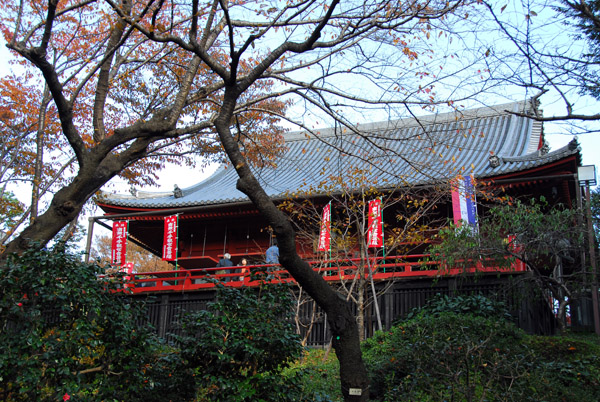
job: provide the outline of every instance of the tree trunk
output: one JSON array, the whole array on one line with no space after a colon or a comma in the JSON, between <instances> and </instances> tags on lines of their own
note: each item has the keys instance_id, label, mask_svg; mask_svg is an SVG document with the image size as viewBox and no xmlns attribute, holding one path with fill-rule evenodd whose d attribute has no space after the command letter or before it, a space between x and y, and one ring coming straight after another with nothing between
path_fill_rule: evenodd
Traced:
<instances>
[{"instance_id":1,"label":"tree trunk","mask_svg":"<svg viewBox=\"0 0 600 402\"><path fill-rule=\"evenodd\" d=\"M351 303L327 284L320 275L314 272L308 264L299 257L296 251L295 233L288 219L266 195L260 185L246 168L238 183L238 189L248 195L273 229L277 237L280 250L280 263L316 302L326 313L333 338L332 343L340 364L340 375L342 392L346 401L368 401L368 379L361 353L358 329ZM351 390L362 395L349 395Z\"/></svg>"},{"instance_id":2,"label":"tree trunk","mask_svg":"<svg viewBox=\"0 0 600 402\"><path fill-rule=\"evenodd\" d=\"M357 275L359 275L358 283L357 288L357 327L359 335L359 339L363 342L365 335L365 287L365 273L364 264L361 262Z\"/></svg>"},{"instance_id":3,"label":"tree trunk","mask_svg":"<svg viewBox=\"0 0 600 402\"><path fill-rule=\"evenodd\" d=\"M12 241L7 246L2 255L3 258L12 253L19 253L35 244L42 247L58 233L63 228L76 218L82 210L83 206L88 199L97 189L85 191L76 181L65 187L56 193L49 207L46 212L39 216Z\"/></svg>"},{"instance_id":4,"label":"tree trunk","mask_svg":"<svg viewBox=\"0 0 600 402\"><path fill-rule=\"evenodd\" d=\"M119 155L109 154L103 157L101 149L97 154L91 149L85 156L84 167L80 167L77 176L67 185L59 190L54 196L47 210L39 216L14 239L8 244L0 256L0 269L3 268L3 263L7 256L14 253L20 253L33 246L42 247L52 240L59 231L71 222L78 216L86 202L105 184L127 166L145 156L149 140L138 140L136 144L132 145L129 150Z\"/></svg>"},{"instance_id":5,"label":"tree trunk","mask_svg":"<svg viewBox=\"0 0 600 402\"><path fill-rule=\"evenodd\" d=\"M369 392L367 372L362 358L356 320L350 303L326 283L321 276L312 270L308 263L300 258L296 251L295 232L286 215L274 204L251 171L237 144L229 126L238 95L234 87L227 87L219 116L214 123L225 150L239 177L236 188L247 195L276 234L280 253L280 263L294 278L325 312L333 335L332 343L340 364L341 388L345 401L367 401Z\"/></svg>"}]
</instances>

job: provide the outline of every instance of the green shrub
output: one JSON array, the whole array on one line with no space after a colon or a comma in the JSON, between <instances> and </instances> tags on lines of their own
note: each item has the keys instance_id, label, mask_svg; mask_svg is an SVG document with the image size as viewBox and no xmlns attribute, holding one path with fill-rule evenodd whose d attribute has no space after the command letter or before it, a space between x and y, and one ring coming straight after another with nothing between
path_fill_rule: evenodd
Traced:
<instances>
[{"instance_id":1,"label":"green shrub","mask_svg":"<svg viewBox=\"0 0 600 402\"><path fill-rule=\"evenodd\" d=\"M193 388L182 386L174 387L169 376L162 377L163 372L173 372L179 363L175 359L166 356L162 347L152 332L136 325L141 313L140 307L123 295L123 278L116 277L109 280L98 279L103 269L94 264L83 264L76 255L69 254L60 248L52 250L29 251L20 256L12 256L0 273L0 398L6 401L57 401L69 398L74 401L127 400L168 401L163 389L177 389L170 397L182 401L193 397Z\"/></svg>"},{"instance_id":2,"label":"green shrub","mask_svg":"<svg viewBox=\"0 0 600 402\"><path fill-rule=\"evenodd\" d=\"M371 376L371 395L373 399L386 400L487 400L489 395L506 395L519 401L519 390L511 389L511 385L518 377L528 359L528 351L520 345L524 334L507 321L452 313L440 313L435 316L428 316L403 322L387 332L379 333L364 343L363 351Z\"/></svg>"},{"instance_id":3,"label":"green shrub","mask_svg":"<svg viewBox=\"0 0 600 402\"><path fill-rule=\"evenodd\" d=\"M600 346L597 339L579 339L568 334L563 336L527 336L524 343L532 352L536 359L531 368L531 374L528 378L527 385L531 392L531 400L564 401L568 400L583 402L600 400Z\"/></svg>"},{"instance_id":4,"label":"green shrub","mask_svg":"<svg viewBox=\"0 0 600 402\"><path fill-rule=\"evenodd\" d=\"M427 316L436 316L442 313L449 312L459 314L468 314L480 317L512 320L505 303L493 300L482 295L452 296L438 294L428 300L424 307L414 309L408 314L408 319Z\"/></svg>"},{"instance_id":5,"label":"green shrub","mask_svg":"<svg viewBox=\"0 0 600 402\"><path fill-rule=\"evenodd\" d=\"M253 288L238 289L219 285L217 287L217 300L209 305L208 310L196 312L182 317L182 335L176 338L187 367L194 371L194 380L199 392L198 400L231 401L279 401L302 400L298 378L289 378L283 379L281 371L300 356L302 349L299 336L295 332L292 320L293 316L292 299L288 287L284 285L263 284L259 289Z\"/></svg>"},{"instance_id":6,"label":"green shrub","mask_svg":"<svg viewBox=\"0 0 600 402\"><path fill-rule=\"evenodd\" d=\"M527 335L492 309L489 303L482 299L480 307L471 303L479 298L462 298L455 300L441 297L407 320L397 323L391 330L378 333L363 344L363 354L371 376L371 397L375 400L394 401L398 400L431 401L451 400L456 401L567 401L590 402L600 400L600 347L597 340L593 341L564 336L544 337Z\"/></svg>"},{"instance_id":7,"label":"green shrub","mask_svg":"<svg viewBox=\"0 0 600 402\"><path fill-rule=\"evenodd\" d=\"M298 378L302 391L302 398L308 401L339 402L343 401L343 397L340 389L339 366L335 353L331 352L326 355L325 351L321 349L309 349L303 354L302 358L298 360L283 372L284 378Z\"/></svg>"}]
</instances>

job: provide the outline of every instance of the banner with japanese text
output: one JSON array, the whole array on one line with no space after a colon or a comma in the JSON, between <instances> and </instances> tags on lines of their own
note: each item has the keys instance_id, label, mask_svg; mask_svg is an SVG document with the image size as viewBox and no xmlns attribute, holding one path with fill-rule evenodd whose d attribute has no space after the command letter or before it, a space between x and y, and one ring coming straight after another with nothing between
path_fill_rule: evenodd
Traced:
<instances>
[{"instance_id":1,"label":"banner with japanese text","mask_svg":"<svg viewBox=\"0 0 600 402\"><path fill-rule=\"evenodd\" d=\"M177 215L169 216L164 218L164 232L163 245L162 260L168 261L172 261L176 260L177 252Z\"/></svg>"},{"instance_id":2,"label":"banner with japanese text","mask_svg":"<svg viewBox=\"0 0 600 402\"><path fill-rule=\"evenodd\" d=\"M367 247L383 247L383 235L382 224L383 226L381 211L381 199L376 199L369 201L368 212L368 220Z\"/></svg>"},{"instance_id":3,"label":"banner with japanese text","mask_svg":"<svg viewBox=\"0 0 600 402\"><path fill-rule=\"evenodd\" d=\"M318 248L319 251L330 251L331 233L331 213L330 204L327 204L323 210L321 224Z\"/></svg>"},{"instance_id":4,"label":"banner with japanese text","mask_svg":"<svg viewBox=\"0 0 600 402\"><path fill-rule=\"evenodd\" d=\"M113 223L112 232L111 259L111 263L114 265L124 265L126 258L127 235L128 225L128 221L116 221Z\"/></svg>"},{"instance_id":5,"label":"banner with japanese text","mask_svg":"<svg viewBox=\"0 0 600 402\"><path fill-rule=\"evenodd\" d=\"M452 185L452 197L453 219L455 225L460 226L464 223L467 224L475 230L477 229L477 212L475 190L473 184L474 180L471 175L466 177L457 179Z\"/></svg>"}]
</instances>

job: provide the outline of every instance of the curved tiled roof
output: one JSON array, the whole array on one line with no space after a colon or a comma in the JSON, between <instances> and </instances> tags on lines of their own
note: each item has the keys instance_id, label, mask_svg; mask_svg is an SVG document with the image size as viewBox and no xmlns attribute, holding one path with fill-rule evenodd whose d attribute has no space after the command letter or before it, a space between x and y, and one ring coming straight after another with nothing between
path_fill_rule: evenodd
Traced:
<instances>
[{"instance_id":1,"label":"curved tiled roof","mask_svg":"<svg viewBox=\"0 0 600 402\"><path fill-rule=\"evenodd\" d=\"M285 134L286 150L275 161L276 167L254 168L254 172L269 196L277 198L299 190L322 189L328 175L349 176L349 172L364 176L367 181L376 182L378 187L393 187L404 184L423 184L447 180L459 174L473 174L478 178L487 178L528 169L549 163L580 152L576 142L552 152L541 146L543 140L541 123L508 112L534 113L529 101L520 102L453 113L432 115L417 119L408 119L363 125L355 132L326 129L315 133L295 132ZM237 176L234 169L223 165L209 178L193 186L183 189L180 194L139 192L135 195L104 194L102 204L138 208L176 208L248 201L247 197L236 189Z\"/></svg>"}]
</instances>

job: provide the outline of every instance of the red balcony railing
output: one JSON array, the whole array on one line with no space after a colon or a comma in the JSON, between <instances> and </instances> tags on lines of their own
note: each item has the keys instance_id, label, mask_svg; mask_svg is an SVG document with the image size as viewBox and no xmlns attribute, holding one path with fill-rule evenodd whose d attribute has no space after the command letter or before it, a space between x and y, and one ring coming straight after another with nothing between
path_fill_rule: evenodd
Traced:
<instances>
[{"instance_id":1,"label":"red balcony railing","mask_svg":"<svg viewBox=\"0 0 600 402\"><path fill-rule=\"evenodd\" d=\"M237 266L225 268L221 267L197 269L184 269L180 270L129 274L130 280L128 286L134 293L157 292L179 292L192 290L214 288L218 281L226 286L238 287L247 286L259 286L259 281L250 273L268 272L270 281L274 283L295 282L289 273L280 266L260 265L252 265L244 267ZM518 260L509 267L485 267L480 263L474 264L468 268L451 268L437 262L424 260L428 255L410 255L408 256L388 256L384 258L370 259L365 270L365 277L372 275L374 280L378 281L398 279L403 278L453 276L463 273L489 273L525 271L525 265ZM358 273L360 262L358 258L349 260L313 261L309 262L314 271L318 273L327 281L353 280ZM245 272L241 272L241 268L245 268Z\"/></svg>"}]
</instances>

